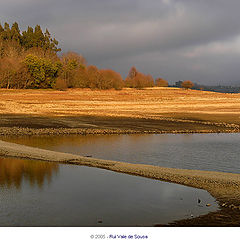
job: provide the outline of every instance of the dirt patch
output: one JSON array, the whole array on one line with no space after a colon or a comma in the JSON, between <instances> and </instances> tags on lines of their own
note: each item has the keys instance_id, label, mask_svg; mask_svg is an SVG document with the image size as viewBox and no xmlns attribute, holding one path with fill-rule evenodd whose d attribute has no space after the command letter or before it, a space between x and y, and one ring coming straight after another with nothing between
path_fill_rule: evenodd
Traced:
<instances>
[{"instance_id":1,"label":"dirt patch","mask_svg":"<svg viewBox=\"0 0 240 240\"><path fill-rule=\"evenodd\" d=\"M78 134L128 134L151 133L156 133L160 134L169 133L208 133L231 132L239 132L240 130L235 124L217 123L195 120L173 119L156 119L140 118L118 117L88 116L53 116L49 117L45 116L8 114L2 114L0 117L0 135L55 135Z\"/></svg>"}]
</instances>

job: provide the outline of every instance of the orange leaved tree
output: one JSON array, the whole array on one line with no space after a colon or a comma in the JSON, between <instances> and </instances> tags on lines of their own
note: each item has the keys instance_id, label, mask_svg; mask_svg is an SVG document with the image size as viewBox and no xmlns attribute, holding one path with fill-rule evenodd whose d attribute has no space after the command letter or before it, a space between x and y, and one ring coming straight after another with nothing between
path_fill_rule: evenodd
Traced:
<instances>
[{"instance_id":1,"label":"orange leaved tree","mask_svg":"<svg viewBox=\"0 0 240 240\"><path fill-rule=\"evenodd\" d=\"M168 82L165 80L161 78L157 78L155 82L155 85L158 87L168 87Z\"/></svg>"},{"instance_id":2,"label":"orange leaved tree","mask_svg":"<svg viewBox=\"0 0 240 240\"><path fill-rule=\"evenodd\" d=\"M194 85L191 81L187 80L188 81L183 81L181 85L182 88L189 89L193 87Z\"/></svg>"}]
</instances>

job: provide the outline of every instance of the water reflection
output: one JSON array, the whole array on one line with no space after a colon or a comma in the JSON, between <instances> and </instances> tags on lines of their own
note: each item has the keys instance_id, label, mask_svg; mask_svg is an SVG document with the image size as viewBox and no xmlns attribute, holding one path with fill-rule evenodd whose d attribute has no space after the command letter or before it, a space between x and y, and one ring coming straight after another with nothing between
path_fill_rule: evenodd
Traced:
<instances>
[{"instance_id":1,"label":"water reflection","mask_svg":"<svg viewBox=\"0 0 240 240\"><path fill-rule=\"evenodd\" d=\"M163 224L184 218L191 218L191 216L197 216L218 210L218 205L213 197L206 191L170 183L113 172L101 169L72 165L59 164L59 165L42 162L7 159L1 159L1 180L4 187L0 187L0 227L7 226L77 226L81 227L108 226L153 226L156 224ZM52 180L50 184L42 184L45 179ZM198 203L197 199L201 199L201 207ZM54 172L58 172L57 176L55 176ZM40 185L44 187L32 187ZM208 208L206 204L212 204ZM16 184L20 189L15 188Z\"/></svg>"},{"instance_id":2,"label":"water reflection","mask_svg":"<svg viewBox=\"0 0 240 240\"><path fill-rule=\"evenodd\" d=\"M65 152L87 156L88 155L99 158L127 162L155 165L165 167L217 171L236 173L240 173L239 161L240 149L240 134L170 134L156 135L119 135L105 136L107 135L97 136L90 135L84 136L62 136L40 137L29 137L3 138L3 140L56 151Z\"/></svg>"},{"instance_id":3,"label":"water reflection","mask_svg":"<svg viewBox=\"0 0 240 240\"><path fill-rule=\"evenodd\" d=\"M18 189L20 188L23 182L23 180L27 181L31 186L35 186L37 185L40 189L43 185L45 180L47 180L49 184L50 183L52 179L53 174L57 173L59 169L58 164L38 161L33 161L20 159L0 158L0 186L4 186L8 188L15 187Z\"/></svg>"}]
</instances>

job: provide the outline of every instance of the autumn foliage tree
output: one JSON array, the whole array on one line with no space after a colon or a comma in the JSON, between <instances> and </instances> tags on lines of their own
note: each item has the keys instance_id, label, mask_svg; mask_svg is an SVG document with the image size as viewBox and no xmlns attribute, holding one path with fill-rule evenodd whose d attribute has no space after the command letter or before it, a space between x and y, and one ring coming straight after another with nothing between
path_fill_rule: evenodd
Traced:
<instances>
[{"instance_id":1,"label":"autumn foliage tree","mask_svg":"<svg viewBox=\"0 0 240 240\"><path fill-rule=\"evenodd\" d=\"M54 38L52 38L48 30L44 33L39 25L34 28L28 27L27 31L21 32L17 23L15 22L11 26L7 23L4 24L4 28L0 23L0 86L6 88L44 88L53 87L61 65L56 53L61 50L57 47L58 43Z\"/></svg>"},{"instance_id":2,"label":"autumn foliage tree","mask_svg":"<svg viewBox=\"0 0 240 240\"><path fill-rule=\"evenodd\" d=\"M137 71L135 67L132 67L130 70L128 75L126 79L125 80L125 86L127 87L141 89L145 87L153 87L154 85L154 81L151 75L146 75Z\"/></svg>"},{"instance_id":3,"label":"autumn foliage tree","mask_svg":"<svg viewBox=\"0 0 240 240\"><path fill-rule=\"evenodd\" d=\"M191 81L187 80L188 81L183 81L181 85L182 88L189 89L193 87L194 85Z\"/></svg>"},{"instance_id":4,"label":"autumn foliage tree","mask_svg":"<svg viewBox=\"0 0 240 240\"><path fill-rule=\"evenodd\" d=\"M13 57L5 57L7 58L0 59L0 87L9 89L10 88L18 88L18 89L30 87L31 77L29 73L27 68L21 59Z\"/></svg>"},{"instance_id":5,"label":"autumn foliage tree","mask_svg":"<svg viewBox=\"0 0 240 240\"><path fill-rule=\"evenodd\" d=\"M118 90L122 89L123 85L123 81L121 75L118 73L112 70L108 69L99 70L96 66L91 65L86 68L78 70L82 73L79 75L78 73L79 78L81 76L76 83L84 87L87 87L93 89L100 89L104 90L105 89L114 89Z\"/></svg>"},{"instance_id":6,"label":"autumn foliage tree","mask_svg":"<svg viewBox=\"0 0 240 240\"><path fill-rule=\"evenodd\" d=\"M135 66L131 67L131 69L129 71L128 78L133 79L137 76L138 72Z\"/></svg>"},{"instance_id":7,"label":"autumn foliage tree","mask_svg":"<svg viewBox=\"0 0 240 240\"><path fill-rule=\"evenodd\" d=\"M157 78L155 82L155 86L160 87L168 87L168 82L165 80L161 78Z\"/></svg>"},{"instance_id":8,"label":"autumn foliage tree","mask_svg":"<svg viewBox=\"0 0 240 240\"><path fill-rule=\"evenodd\" d=\"M71 88L76 86L77 79L79 79L78 75L79 73L79 69L81 69L85 68L87 63L85 58L82 56L74 52L70 52L63 54L60 59L60 60L62 64L61 74L61 78L65 81L66 85Z\"/></svg>"},{"instance_id":9,"label":"autumn foliage tree","mask_svg":"<svg viewBox=\"0 0 240 240\"><path fill-rule=\"evenodd\" d=\"M100 89L114 89L118 90L122 89L124 84L123 81L123 80L120 74L110 69L105 69L107 70L100 70L100 73L101 77L100 77L102 84Z\"/></svg>"},{"instance_id":10,"label":"autumn foliage tree","mask_svg":"<svg viewBox=\"0 0 240 240\"><path fill-rule=\"evenodd\" d=\"M53 88L61 90L69 88L113 89L121 90L124 86L128 87L140 89L154 86L154 81L151 75L147 75L140 72L134 66L130 70L128 76L124 82L120 74L110 69L98 69L96 66L88 65L86 59L80 54L73 52L68 52L59 56L58 52L61 50L58 46L58 41L52 37L47 28L44 33L39 24L34 27L28 26L25 31L21 31L16 21L10 26L8 23L0 24L0 87L5 88ZM164 84L157 80L159 85Z\"/></svg>"}]
</instances>

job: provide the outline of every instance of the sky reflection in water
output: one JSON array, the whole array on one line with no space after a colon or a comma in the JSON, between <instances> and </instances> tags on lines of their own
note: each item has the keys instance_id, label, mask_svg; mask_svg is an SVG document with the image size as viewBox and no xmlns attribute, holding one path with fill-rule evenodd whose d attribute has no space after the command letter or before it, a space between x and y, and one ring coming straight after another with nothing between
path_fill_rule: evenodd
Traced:
<instances>
[{"instance_id":1,"label":"sky reflection in water","mask_svg":"<svg viewBox=\"0 0 240 240\"><path fill-rule=\"evenodd\" d=\"M52 163L19 159L0 159L0 226L153 226L154 224L165 223L180 219L207 213L216 210L218 206L214 199L205 191L188 187L130 175L117 173L105 170L79 166ZM200 205L196 202L199 197L202 201ZM211 204L211 207L206 207L207 202Z\"/></svg>"}]
</instances>

